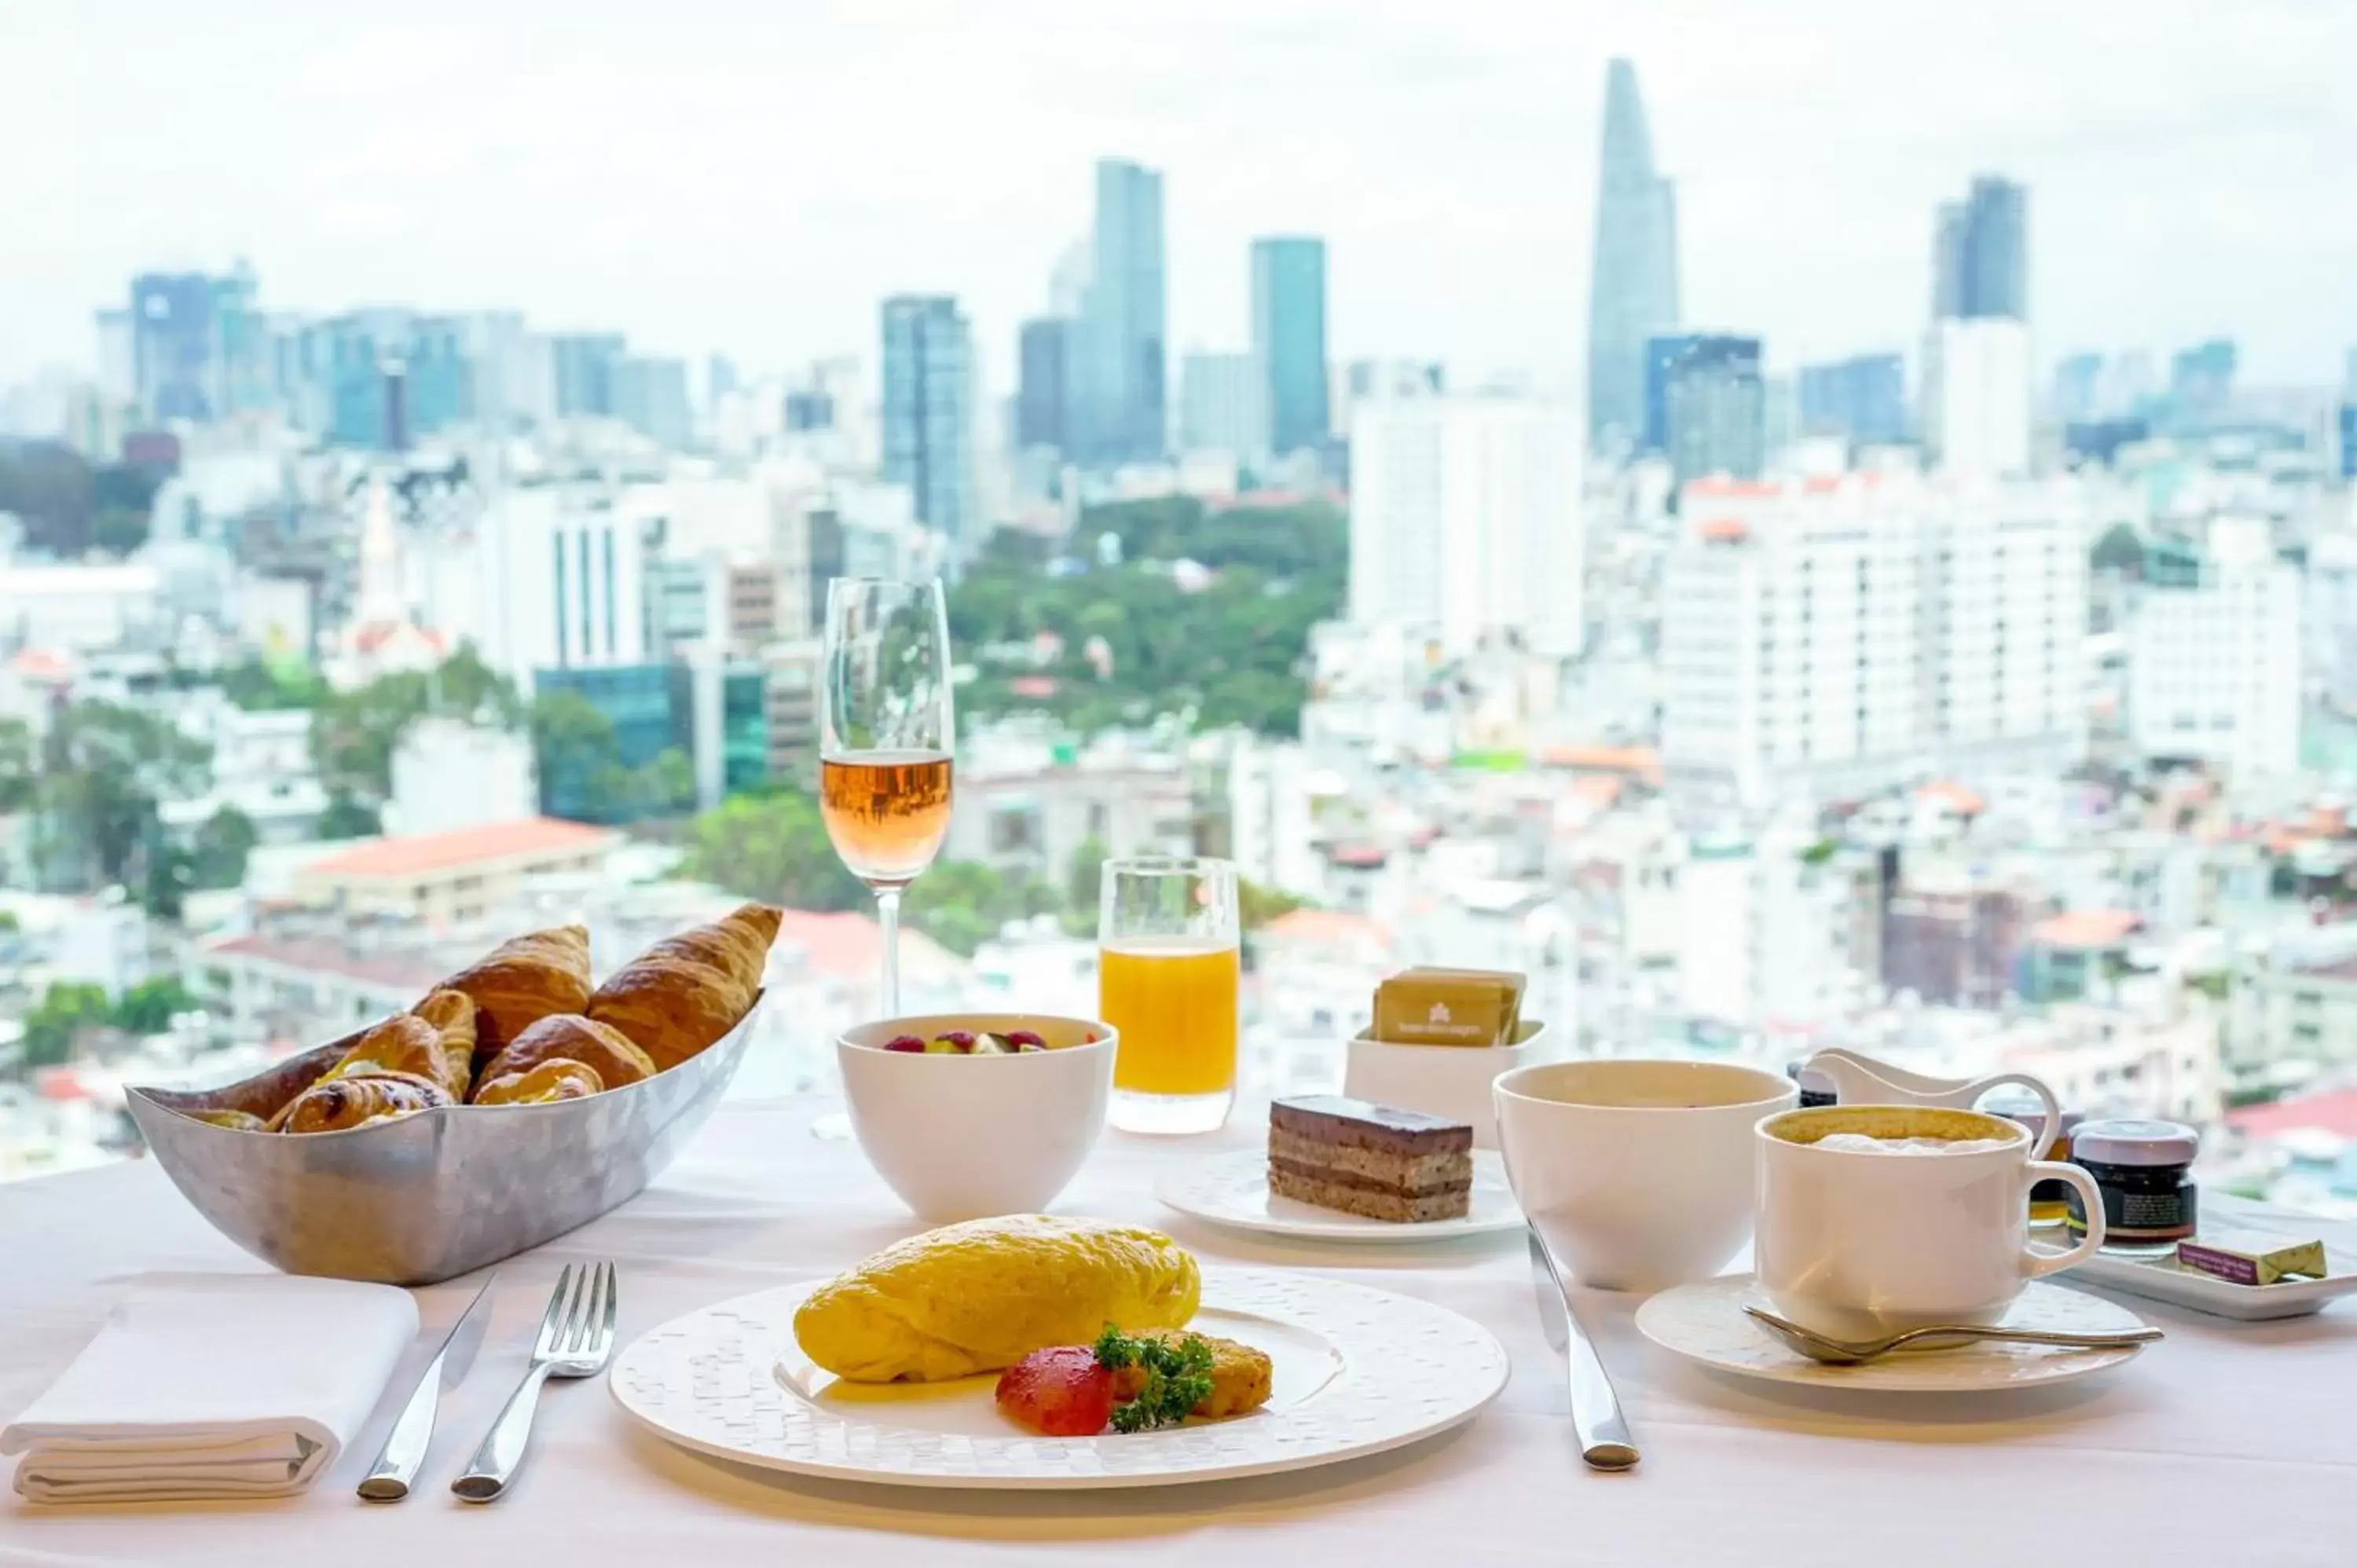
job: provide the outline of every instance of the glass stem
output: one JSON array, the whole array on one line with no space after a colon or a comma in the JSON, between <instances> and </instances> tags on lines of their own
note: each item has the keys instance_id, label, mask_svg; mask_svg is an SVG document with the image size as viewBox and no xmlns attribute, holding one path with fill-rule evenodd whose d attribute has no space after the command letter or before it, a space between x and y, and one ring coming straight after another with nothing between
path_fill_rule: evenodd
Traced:
<instances>
[{"instance_id":1,"label":"glass stem","mask_svg":"<svg viewBox=\"0 0 2357 1568\"><path fill-rule=\"evenodd\" d=\"M899 888L878 888L876 893L881 940L880 1017L892 1018L900 1015L898 940L902 890Z\"/></svg>"}]
</instances>

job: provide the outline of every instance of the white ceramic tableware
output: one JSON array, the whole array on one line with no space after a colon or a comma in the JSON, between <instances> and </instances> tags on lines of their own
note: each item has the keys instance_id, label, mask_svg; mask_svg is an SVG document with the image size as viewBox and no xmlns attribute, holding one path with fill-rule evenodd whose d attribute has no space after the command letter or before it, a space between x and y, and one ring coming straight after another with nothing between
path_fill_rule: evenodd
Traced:
<instances>
[{"instance_id":1,"label":"white ceramic tableware","mask_svg":"<svg viewBox=\"0 0 2357 1568\"><path fill-rule=\"evenodd\" d=\"M2009 1085L2020 1088L2040 1101L2044 1113L2032 1158L2043 1158L2051 1149L2056 1135L2042 1129L2061 1127L2060 1101L2049 1084L2030 1074L2011 1071L1968 1079L1934 1077L1908 1070L1880 1059L1837 1047L1814 1052L1802 1067L1833 1081L1839 1105L1918 1105L1969 1110L1992 1090Z\"/></svg>"},{"instance_id":2,"label":"white ceramic tableware","mask_svg":"<svg viewBox=\"0 0 2357 1568\"><path fill-rule=\"evenodd\" d=\"M1975 1112L1915 1106L1817 1107L1764 1119L1756 1131L1760 1205L1755 1251L1760 1286L1774 1310L1808 1328L1837 1337L1860 1339L1933 1323L1999 1322L2028 1282L2083 1262L2103 1243L2102 1198L2091 1175L2075 1165L2031 1160L2032 1136L2020 1123ZM2033 1251L2029 1241L2027 1202L2029 1185L2046 1179L2066 1181L2079 1190L2091 1222L2088 1236L2066 1251ZM1996 1146L1954 1152L1910 1153L1821 1146L1819 1141L1837 1133L1878 1139L1994 1142Z\"/></svg>"},{"instance_id":3,"label":"white ceramic tableware","mask_svg":"<svg viewBox=\"0 0 2357 1568\"><path fill-rule=\"evenodd\" d=\"M1395 1044L1371 1039L1363 1032L1347 1043L1343 1093L1351 1097L1394 1108L1414 1111L1471 1125L1477 1148L1494 1149L1498 1144L1491 1086L1503 1072L1550 1059L1553 1047L1544 1021L1523 1019L1512 1044L1490 1047Z\"/></svg>"},{"instance_id":4,"label":"white ceramic tableware","mask_svg":"<svg viewBox=\"0 0 2357 1568\"><path fill-rule=\"evenodd\" d=\"M889 1019L856 1026L838 1036L837 1051L853 1132L870 1164L919 1218L934 1224L1046 1209L1076 1174L1104 1126L1118 1033L1094 1020L1016 1014L963 1014ZM1053 1048L1011 1055L918 1054L884 1050L885 1043L902 1034L930 1039L952 1030L1037 1033Z\"/></svg>"},{"instance_id":5,"label":"white ceramic tableware","mask_svg":"<svg viewBox=\"0 0 2357 1568\"><path fill-rule=\"evenodd\" d=\"M1751 1231L1756 1166L1753 1130L1764 1116L1792 1108L1799 1090L1784 1075L1732 1064L1682 1060L1609 1058L1534 1065L1502 1075L1492 1087L1501 1144L1512 1190L1523 1209L1582 1283L1608 1289L1650 1291L1717 1274L1734 1257Z\"/></svg>"},{"instance_id":6,"label":"white ceramic tableware","mask_svg":"<svg viewBox=\"0 0 2357 1568\"><path fill-rule=\"evenodd\" d=\"M1860 1365L1828 1365L1808 1358L1744 1315L1743 1306L1760 1294L1752 1276L1738 1274L1681 1286L1657 1294L1638 1307L1634 1326L1651 1342L1682 1358L1735 1376L1848 1391L1910 1394L1999 1391L2071 1380L2125 1364L2143 1351L2139 1345L2101 1348L2072 1348L1995 1342L1896 1352ZM2134 1312L2076 1290L2033 1282L2000 1319L2007 1326L2072 1333L2114 1333L2145 1326Z\"/></svg>"},{"instance_id":7,"label":"white ceramic tableware","mask_svg":"<svg viewBox=\"0 0 2357 1568\"><path fill-rule=\"evenodd\" d=\"M1462 1218L1398 1223L1328 1209L1270 1193L1265 1152L1254 1149L1190 1159L1168 1167L1155 1184L1157 1199L1181 1213L1236 1230L1302 1240L1381 1246L1521 1231L1524 1223L1497 1153L1475 1151L1468 1214Z\"/></svg>"},{"instance_id":8,"label":"white ceramic tableware","mask_svg":"<svg viewBox=\"0 0 2357 1568\"><path fill-rule=\"evenodd\" d=\"M1325 1466L1396 1448L1471 1420L1505 1386L1509 1362L1503 1346L1482 1326L1431 1303L1301 1271L1205 1269L1195 1329L1256 1347L1272 1359L1272 1398L1259 1411L1125 1435L1045 1438L1013 1425L995 1406L993 1374L933 1384L842 1385L802 1357L791 1330L797 1305L817 1284L806 1282L716 1304L652 1329L618 1356L608 1383L615 1400L632 1419L672 1444L748 1466L802 1475L890 1486L1005 1490L1050 1490L1155 1487L1259 1476Z\"/></svg>"}]
</instances>

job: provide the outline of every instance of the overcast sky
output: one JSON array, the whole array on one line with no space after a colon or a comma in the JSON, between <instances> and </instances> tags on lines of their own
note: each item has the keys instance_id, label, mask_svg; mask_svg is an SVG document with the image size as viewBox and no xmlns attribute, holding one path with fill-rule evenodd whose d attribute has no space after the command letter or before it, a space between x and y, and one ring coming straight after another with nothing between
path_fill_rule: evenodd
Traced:
<instances>
[{"instance_id":1,"label":"overcast sky","mask_svg":"<svg viewBox=\"0 0 2357 1568\"><path fill-rule=\"evenodd\" d=\"M1778 364L1914 343L1926 310L1932 206L1986 169L2029 185L2031 312L2041 360L2081 347L2170 347L2220 332L2238 338L2253 381L2337 381L2357 323L2357 5L2338 0L1656 0L1620 5L1559 0L404 0L388 7L305 0L0 0L0 382L49 361L92 361L91 311L121 301L135 269L255 263L268 306L323 312L361 303L519 307L545 328L619 328L652 350L730 353L753 370L874 345L877 299L894 290L951 291L967 300L993 386L1006 387L1017 321L1044 306L1050 266L1086 222L1093 156L1129 155L1166 170L1173 351L1243 342L1248 239L1278 231L1329 238L1334 352L1442 356L1467 372L1522 368L1551 379L1580 363L1604 63L1616 53L1636 60L1661 161L1677 181L1689 321L1761 331Z\"/></svg>"}]
</instances>

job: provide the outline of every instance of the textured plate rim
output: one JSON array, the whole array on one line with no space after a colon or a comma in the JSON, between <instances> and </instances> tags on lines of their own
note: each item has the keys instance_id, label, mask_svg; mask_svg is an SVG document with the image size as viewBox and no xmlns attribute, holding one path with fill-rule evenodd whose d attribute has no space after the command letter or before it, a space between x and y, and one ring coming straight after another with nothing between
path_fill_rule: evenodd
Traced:
<instances>
[{"instance_id":1,"label":"textured plate rim","mask_svg":"<svg viewBox=\"0 0 2357 1568\"><path fill-rule=\"evenodd\" d=\"M1846 1369L1801 1359L1790 1366L1762 1367L1720 1359L1663 1337L1660 1319L1668 1310L1655 1305L1675 1297L1722 1294L1732 1298L1751 1286L1754 1276L1744 1273L1677 1286L1655 1294L1639 1306L1634 1316L1635 1326L1649 1342L1691 1364L1741 1378L1792 1386L1877 1395L2005 1393L2021 1390L2046 1388L2115 1369L2135 1359L2146 1347L2136 1345L2109 1349L2069 1351L2038 1359L2027 1364L2043 1369L2038 1376L1974 1383L1941 1382L1904 1383L1859 1381ZM2047 1294L2085 1295L2048 1281L2035 1279L2027 1283L2024 1295ZM2096 1296L2086 1299L2112 1308L2140 1326L2143 1321L2126 1308ZM1875 1364L1877 1372L1904 1368L1910 1359L1903 1356Z\"/></svg>"},{"instance_id":2,"label":"textured plate rim","mask_svg":"<svg viewBox=\"0 0 2357 1568\"><path fill-rule=\"evenodd\" d=\"M660 1336L680 1333L699 1320L766 1301L768 1313L781 1314L770 1347L785 1335L792 1305L822 1282L810 1281L754 1292L699 1308L644 1332L617 1355L603 1380L614 1401L636 1425L673 1446L755 1468L833 1481L925 1489L1056 1491L1155 1487L1246 1478L1322 1467L1383 1454L1448 1432L1474 1419L1502 1392L1511 1372L1510 1357L1496 1337L1474 1320L1432 1302L1315 1274L1275 1270L1216 1269L1204 1272L1204 1296L1220 1305L1277 1319L1325 1338L1341 1354L1342 1370L1301 1410L1339 1395L1364 1401L1379 1412L1387 1407L1383 1391L1360 1369L1370 1359L1396 1352L1377 1337L1370 1339L1254 1297L1254 1292L1309 1290L1340 1305L1355 1299L1390 1314L1418 1316L1459 1337L1461 1352L1475 1357L1463 1394L1436 1416L1358 1442L1198 1467L1114 1473L1044 1472L985 1474L884 1468L825 1460L805 1460L697 1436L638 1406L624 1390L622 1378ZM1003 1444L1011 1451L1099 1442L1110 1439L1049 1439L1011 1434L1006 1438L960 1440L966 1449ZM759 1363L752 1381L782 1404L795 1402L772 1374L773 1347L747 1359ZM821 1413L812 1418L839 1429L897 1430ZM1184 1431L1217 1432L1218 1424Z\"/></svg>"},{"instance_id":3,"label":"textured plate rim","mask_svg":"<svg viewBox=\"0 0 2357 1568\"><path fill-rule=\"evenodd\" d=\"M1231 1165L1263 1166L1266 1156L1261 1150L1242 1150L1206 1157L1162 1173L1157 1179L1154 1195L1162 1205L1189 1217L1236 1230L1301 1240L1361 1245L1389 1245L1517 1232L1525 1228L1524 1217L1507 1191L1508 1212L1486 1219L1474 1217L1416 1222L1391 1222L1338 1214L1334 1219L1323 1219L1247 1213L1209 1207L1198 1197L1182 1195L1190 1182L1204 1181L1214 1169ZM1504 1181L1502 1157L1492 1150L1474 1150L1478 1180L1484 1170Z\"/></svg>"}]
</instances>

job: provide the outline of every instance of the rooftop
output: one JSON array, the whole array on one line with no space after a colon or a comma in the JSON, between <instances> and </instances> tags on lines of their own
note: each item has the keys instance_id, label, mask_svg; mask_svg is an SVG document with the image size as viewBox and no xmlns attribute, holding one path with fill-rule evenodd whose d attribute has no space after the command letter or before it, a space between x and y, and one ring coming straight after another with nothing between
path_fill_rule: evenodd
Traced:
<instances>
[{"instance_id":1,"label":"rooftop","mask_svg":"<svg viewBox=\"0 0 2357 1568\"><path fill-rule=\"evenodd\" d=\"M2116 909L2083 909L2065 912L2040 922L2032 930L2033 940L2050 947L2095 950L2115 947L2143 925L2140 918L2132 911Z\"/></svg>"},{"instance_id":2,"label":"rooftop","mask_svg":"<svg viewBox=\"0 0 2357 1568\"><path fill-rule=\"evenodd\" d=\"M832 978L858 978L880 973L882 951L880 928L871 917L856 912L819 912L787 909L782 913L776 946L800 950L810 972ZM904 926L899 936L899 953L903 972L942 972L955 966L951 955L930 938Z\"/></svg>"},{"instance_id":3,"label":"rooftop","mask_svg":"<svg viewBox=\"0 0 2357 1568\"><path fill-rule=\"evenodd\" d=\"M2243 1108L2227 1112L2226 1121L2236 1132L2251 1136L2265 1137L2301 1130L2321 1130L2345 1138L2357 1139L2357 1090L2345 1090Z\"/></svg>"},{"instance_id":4,"label":"rooftop","mask_svg":"<svg viewBox=\"0 0 2357 1568\"><path fill-rule=\"evenodd\" d=\"M1351 911L1298 908L1275 918L1262 928L1262 936L1282 942L1312 945L1338 945L1368 941L1388 948L1393 939L1387 928L1371 917Z\"/></svg>"},{"instance_id":5,"label":"rooftop","mask_svg":"<svg viewBox=\"0 0 2357 1568\"><path fill-rule=\"evenodd\" d=\"M404 878L456 867L544 856L580 854L612 845L617 836L606 830L554 818L539 817L429 834L382 838L307 866L307 875L339 878Z\"/></svg>"},{"instance_id":6,"label":"rooftop","mask_svg":"<svg viewBox=\"0 0 2357 1568\"><path fill-rule=\"evenodd\" d=\"M315 937L274 937L254 935L233 939L205 950L211 954L245 957L298 972L336 975L403 990L415 990L421 994L441 980L447 971L422 953L358 950L332 939Z\"/></svg>"}]
</instances>

